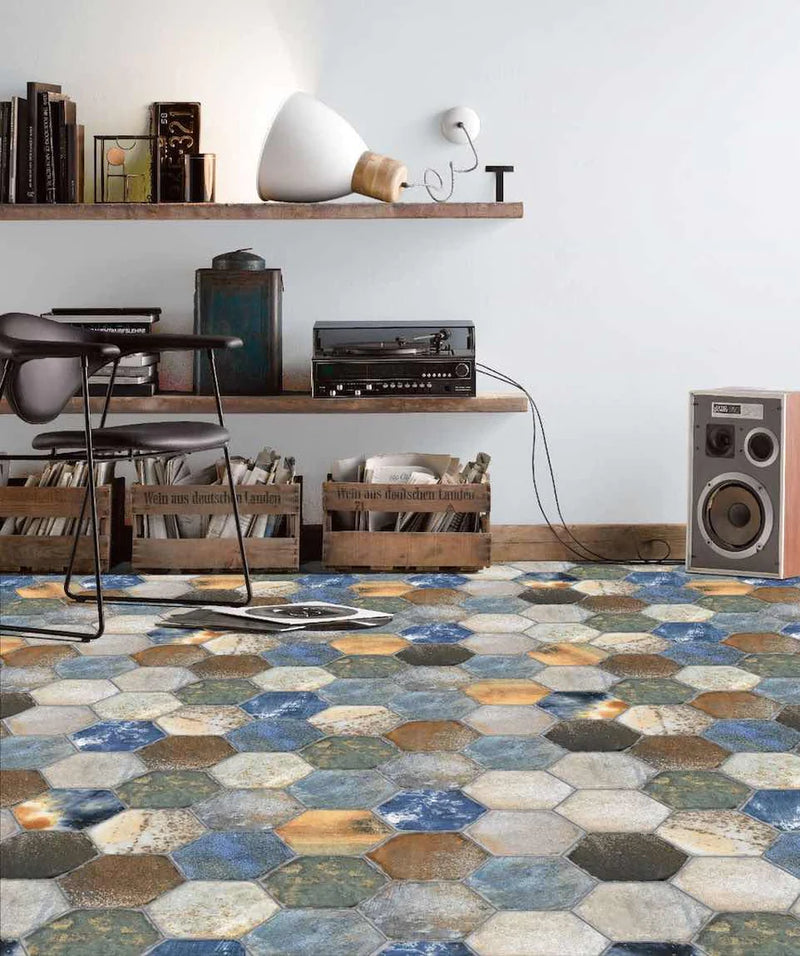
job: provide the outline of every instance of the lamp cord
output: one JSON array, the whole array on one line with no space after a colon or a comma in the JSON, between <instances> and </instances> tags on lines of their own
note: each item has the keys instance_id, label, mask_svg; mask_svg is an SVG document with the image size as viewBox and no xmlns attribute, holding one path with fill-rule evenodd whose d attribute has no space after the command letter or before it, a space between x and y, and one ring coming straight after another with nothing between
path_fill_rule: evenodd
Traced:
<instances>
[{"instance_id":1,"label":"lamp cord","mask_svg":"<svg viewBox=\"0 0 800 956\"><path fill-rule=\"evenodd\" d=\"M441 203L449 201L453 195L455 187L456 174L473 172L479 166L479 158L472 138L463 122L458 122L454 124L464 132L473 155L473 164L465 168L456 168L451 160L448 165L450 176L450 183L449 190L445 196L437 196L434 192L440 192L445 188L443 176L435 169L430 166L424 170L422 183L402 183L403 188L424 188L433 201ZM436 183L430 180L435 177Z\"/></svg>"},{"instance_id":2,"label":"lamp cord","mask_svg":"<svg viewBox=\"0 0 800 956\"><path fill-rule=\"evenodd\" d=\"M512 386L524 394L528 402L531 414L532 430L531 455L531 475L534 492L538 508L548 528L560 545L582 561L592 559L601 564L619 564L619 561L594 551L578 539L569 529L562 513L555 474L543 419L537 403L529 391L522 385L504 373L482 363L476 363L476 369L483 375ZM573 544L560 536L547 514L541 499L536 472L536 455L537 435L540 430L559 524ZM656 558L646 558L642 555L639 543L636 544L638 559L623 562L627 564L645 564L662 563L668 561L672 553L670 543L661 537L648 540L649 544L662 543L667 551L663 556Z\"/></svg>"}]
</instances>

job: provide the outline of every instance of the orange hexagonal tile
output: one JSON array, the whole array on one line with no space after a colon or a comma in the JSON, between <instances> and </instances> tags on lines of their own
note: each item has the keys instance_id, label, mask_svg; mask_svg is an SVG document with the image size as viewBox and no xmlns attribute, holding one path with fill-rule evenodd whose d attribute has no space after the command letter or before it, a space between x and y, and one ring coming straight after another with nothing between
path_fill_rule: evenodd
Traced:
<instances>
[{"instance_id":1,"label":"orange hexagonal tile","mask_svg":"<svg viewBox=\"0 0 800 956\"><path fill-rule=\"evenodd\" d=\"M431 833L409 833L396 836L367 855L392 878L402 880L459 880L471 873L486 860L487 854L473 842L460 834L435 832Z\"/></svg>"},{"instance_id":2,"label":"orange hexagonal tile","mask_svg":"<svg viewBox=\"0 0 800 956\"><path fill-rule=\"evenodd\" d=\"M478 734L458 722L449 720L439 721L412 721L404 724L384 735L402 750L415 752L438 751L458 751L477 738Z\"/></svg>"},{"instance_id":3,"label":"orange hexagonal tile","mask_svg":"<svg viewBox=\"0 0 800 956\"><path fill-rule=\"evenodd\" d=\"M721 579L719 580L713 580L691 581L691 590L698 591L708 596L747 595L754 589L752 585L740 580Z\"/></svg>"},{"instance_id":4,"label":"orange hexagonal tile","mask_svg":"<svg viewBox=\"0 0 800 956\"><path fill-rule=\"evenodd\" d=\"M274 831L298 853L309 855L358 855L374 847L392 831L368 810L311 810L304 813Z\"/></svg>"},{"instance_id":5,"label":"orange hexagonal tile","mask_svg":"<svg viewBox=\"0 0 800 956\"><path fill-rule=\"evenodd\" d=\"M168 857L161 855L105 855L95 859L60 880L60 884L72 904L79 907L138 907L146 904L167 891L181 884L184 880Z\"/></svg>"},{"instance_id":6,"label":"orange hexagonal tile","mask_svg":"<svg viewBox=\"0 0 800 956\"><path fill-rule=\"evenodd\" d=\"M33 667L50 666L60 661L78 655L71 647L55 645L35 645L22 647L5 654L3 658L6 665L10 667Z\"/></svg>"},{"instance_id":7,"label":"orange hexagonal tile","mask_svg":"<svg viewBox=\"0 0 800 956\"><path fill-rule=\"evenodd\" d=\"M691 706L695 707L716 718L769 719L776 713L780 705L765 697L755 695L748 691L713 691L700 694L691 702Z\"/></svg>"},{"instance_id":8,"label":"orange hexagonal tile","mask_svg":"<svg viewBox=\"0 0 800 956\"><path fill-rule=\"evenodd\" d=\"M551 693L551 690L532 681L508 679L491 679L474 683L464 688L464 692L474 699L484 704L503 705L509 705L513 704L522 705L535 703Z\"/></svg>"},{"instance_id":9,"label":"orange hexagonal tile","mask_svg":"<svg viewBox=\"0 0 800 956\"><path fill-rule=\"evenodd\" d=\"M751 592L750 596L768 603L795 604L800 604L800 590L789 587L759 587Z\"/></svg>"},{"instance_id":10,"label":"orange hexagonal tile","mask_svg":"<svg viewBox=\"0 0 800 956\"><path fill-rule=\"evenodd\" d=\"M350 589L361 597L367 598L378 597L399 597L414 589L413 586L402 581L362 581L350 586Z\"/></svg>"},{"instance_id":11,"label":"orange hexagonal tile","mask_svg":"<svg viewBox=\"0 0 800 956\"><path fill-rule=\"evenodd\" d=\"M458 591L450 588L418 588L404 595L405 599L417 605L435 605L458 604L464 599L464 593Z\"/></svg>"},{"instance_id":12,"label":"orange hexagonal tile","mask_svg":"<svg viewBox=\"0 0 800 956\"><path fill-rule=\"evenodd\" d=\"M778 653L783 654L800 652L800 642L790 636L767 632L761 633L748 632L733 634L721 642L726 645L731 646L747 653Z\"/></svg>"},{"instance_id":13,"label":"orange hexagonal tile","mask_svg":"<svg viewBox=\"0 0 800 956\"><path fill-rule=\"evenodd\" d=\"M395 635L382 633L374 634L355 634L343 636L332 642L331 646L343 653L349 655L367 654L372 655L392 655L409 646L407 641Z\"/></svg>"},{"instance_id":14,"label":"orange hexagonal tile","mask_svg":"<svg viewBox=\"0 0 800 956\"><path fill-rule=\"evenodd\" d=\"M604 650L593 646L568 643L557 643L542 646L536 650L528 652L529 656L549 666L591 666L605 659L609 654Z\"/></svg>"}]
</instances>

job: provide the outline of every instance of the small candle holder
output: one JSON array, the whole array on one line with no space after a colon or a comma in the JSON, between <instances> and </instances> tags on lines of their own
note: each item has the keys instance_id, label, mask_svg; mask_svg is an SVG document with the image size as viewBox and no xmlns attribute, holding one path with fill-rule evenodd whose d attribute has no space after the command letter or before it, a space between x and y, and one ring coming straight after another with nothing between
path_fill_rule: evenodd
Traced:
<instances>
[{"instance_id":1,"label":"small candle holder","mask_svg":"<svg viewBox=\"0 0 800 956\"><path fill-rule=\"evenodd\" d=\"M117 135L94 136L94 201L100 203L148 203L157 201L158 191L159 165L158 158L162 137L149 135Z\"/></svg>"}]
</instances>

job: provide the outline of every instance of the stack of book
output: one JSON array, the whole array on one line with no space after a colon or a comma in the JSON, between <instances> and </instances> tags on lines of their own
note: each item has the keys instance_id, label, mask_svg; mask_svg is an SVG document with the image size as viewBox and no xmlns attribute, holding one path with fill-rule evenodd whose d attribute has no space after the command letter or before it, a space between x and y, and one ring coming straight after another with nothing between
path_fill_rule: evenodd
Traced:
<instances>
[{"instance_id":1,"label":"stack of book","mask_svg":"<svg viewBox=\"0 0 800 956\"><path fill-rule=\"evenodd\" d=\"M122 333L151 333L154 323L159 320L161 309L157 307L128 308L59 308L46 313L44 317L75 326L83 330L101 334L105 332ZM145 351L122 357L118 364L113 387L113 395L120 397L150 397L157 391L158 353ZM90 378L90 395L106 395L114 365L107 365L94 373Z\"/></svg>"},{"instance_id":2,"label":"stack of book","mask_svg":"<svg viewBox=\"0 0 800 956\"><path fill-rule=\"evenodd\" d=\"M26 97L13 96L10 101L0 102L0 203L80 203L84 201L84 126L77 123L76 105L56 84L28 82Z\"/></svg>"}]
</instances>

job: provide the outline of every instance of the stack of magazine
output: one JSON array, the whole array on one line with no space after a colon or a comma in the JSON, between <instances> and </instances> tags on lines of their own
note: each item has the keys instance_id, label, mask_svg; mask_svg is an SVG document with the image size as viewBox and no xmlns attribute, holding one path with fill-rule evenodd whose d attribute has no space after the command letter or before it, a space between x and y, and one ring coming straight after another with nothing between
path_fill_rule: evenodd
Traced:
<instances>
[{"instance_id":1,"label":"stack of magazine","mask_svg":"<svg viewBox=\"0 0 800 956\"><path fill-rule=\"evenodd\" d=\"M385 484L445 484L449 485L487 483L490 458L486 453L478 453L475 459L462 467L460 459L447 455L434 455L415 453L399 453L338 460L333 463L330 477L334 481ZM362 511L361 512L334 512L334 530L422 532L474 532L479 530L480 515L473 513L451 511L430 513Z\"/></svg>"},{"instance_id":2,"label":"stack of magazine","mask_svg":"<svg viewBox=\"0 0 800 956\"><path fill-rule=\"evenodd\" d=\"M194 514L136 515L136 533L138 537L161 538L231 538L236 536L235 520L232 514L210 515ZM197 485L220 486L227 491L228 481L223 459L197 471L191 471L185 455L140 458L135 463L137 481L143 485ZM239 457L232 457L232 471L235 485L250 486L291 483L295 476L295 458L283 457L271 448L266 447L252 460ZM241 514L240 522L243 535L250 538L281 537L284 533L285 517L281 515L256 514Z\"/></svg>"},{"instance_id":3,"label":"stack of magazine","mask_svg":"<svg viewBox=\"0 0 800 956\"><path fill-rule=\"evenodd\" d=\"M45 318L71 325L84 331L101 334L107 332L116 334L151 333L153 326L160 318L161 309L157 307L130 307L126 308L56 308L44 314ZM114 378L113 395L120 397L152 397L157 389L158 353L154 351L136 353L122 357L117 364L117 370ZM114 364L110 364L98 370L89 378L90 395L106 395Z\"/></svg>"},{"instance_id":4,"label":"stack of magazine","mask_svg":"<svg viewBox=\"0 0 800 956\"><path fill-rule=\"evenodd\" d=\"M0 525L0 535L62 536L74 534L77 517L17 517L11 516L5 518ZM25 479L24 488L78 488L87 486L88 465L83 461L70 462L58 461L46 465L41 475L30 475ZM102 462L95 465L95 480L97 485L109 484L114 478L114 462ZM83 533L88 534L90 530L89 520L85 519Z\"/></svg>"}]
</instances>

